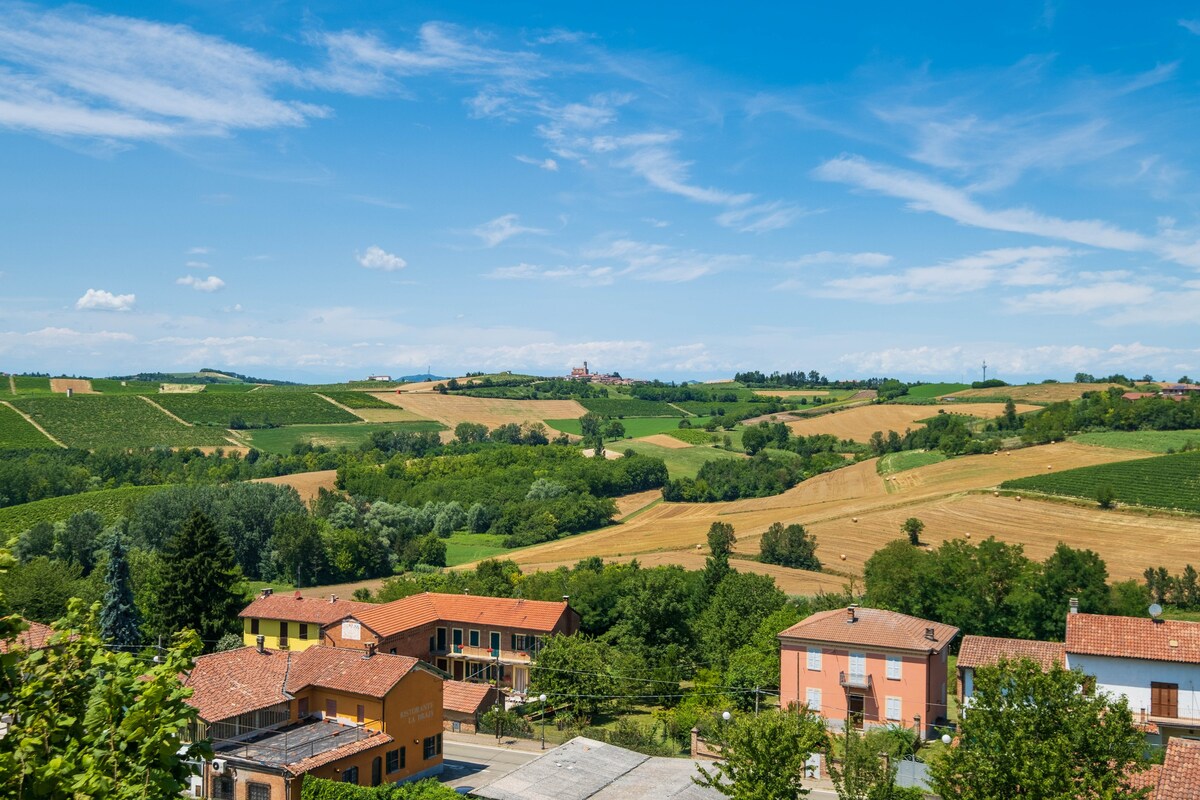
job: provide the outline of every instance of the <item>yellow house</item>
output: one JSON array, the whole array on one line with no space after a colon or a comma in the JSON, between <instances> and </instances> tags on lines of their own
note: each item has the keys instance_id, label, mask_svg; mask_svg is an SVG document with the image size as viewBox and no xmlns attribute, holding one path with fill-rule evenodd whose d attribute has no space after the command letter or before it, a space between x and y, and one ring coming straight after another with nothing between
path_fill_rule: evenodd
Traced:
<instances>
[{"instance_id":1,"label":"yellow house","mask_svg":"<svg viewBox=\"0 0 1200 800\"><path fill-rule=\"evenodd\" d=\"M303 597L298 590L293 594L275 594L272 589L267 588L238 615L243 621L243 641L246 646L257 646L258 637L262 635L264 647L271 650L302 651L321 642L323 626L370 608L373 604L341 599L331 594L328 599Z\"/></svg>"}]
</instances>

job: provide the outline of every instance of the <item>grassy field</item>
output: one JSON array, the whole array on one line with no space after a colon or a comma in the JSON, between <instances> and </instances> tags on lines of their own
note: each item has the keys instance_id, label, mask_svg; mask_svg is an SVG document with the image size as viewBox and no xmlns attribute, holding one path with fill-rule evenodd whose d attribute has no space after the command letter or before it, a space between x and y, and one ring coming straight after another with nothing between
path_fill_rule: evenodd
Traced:
<instances>
[{"instance_id":1,"label":"grassy field","mask_svg":"<svg viewBox=\"0 0 1200 800\"><path fill-rule=\"evenodd\" d=\"M1200 430L1178 430L1176 431L1115 431L1087 433L1071 437L1071 441L1088 445L1162 453L1182 450L1188 443L1200 449Z\"/></svg>"},{"instance_id":2,"label":"grassy field","mask_svg":"<svg viewBox=\"0 0 1200 800\"><path fill-rule=\"evenodd\" d=\"M695 428L676 428L672 430L665 431L666 434L686 443L694 445L700 445L720 443L724 432L710 432L701 427Z\"/></svg>"},{"instance_id":3,"label":"grassy field","mask_svg":"<svg viewBox=\"0 0 1200 800\"><path fill-rule=\"evenodd\" d=\"M941 396L970 389L970 385L962 383L932 383L910 387L906 396L919 399L932 398L941 397Z\"/></svg>"},{"instance_id":4,"label":"grassy field","mask_svg":"<svg viewBox=\"0 0 1200 800\"><path fill-rule=\"evenodd\" d=\"M51 395L50 378L40 377L14 376L12 380L12 386L15 387L17 394L22 396L31 395ZM5 393L8 393L11 387L5 386Z\"/></svg>"},{"instance_id":5,"label":"grassy field","mask_svg":"<svg viewBox=\"0 0 1200 800\"><path fill-rule=\"evenodd\" d=\"M341 447L353 449L369 439L372 434L378 431L399 431L404 430L414 432L437 431L445 430L445 425L432 421L392 423L362 423L319 425L293 425L277 428L251 430L243 433L253 447L268 452L282 454L290 453L295 444L306 442L335 449Z\"/></svg>"},{"instance_id":6,"label":"grassy field","mask_svg":"<svg viewBox=\"0 0 1200 800\"><path fill-rule=\"evenodd\" d=\"M458 532L444 540L447 547L447 566L451 566L478 561L511 552L508 548L503 547L502 542L505 536L497 534L477 534Z\"/></svg>"},{"instance_id":7,"label":"grassy field","mask_svg":"<svg viewBox=\"0 0 1200 800\"><path fill-rule=\"evenodd\" d=\"M28 414L52 435L68 446L90 449L105 447L114 448L179 446L229 445L224 432L208 428L194 428L180 424L138 397L129 395L80 395L70 398L61 396L14 399L12 404Z\"/></svg>"},{"instance_id":8,"label":"grassy field","mask_svg":"<svg viewBox=\"0 0 1200 800\"><path fill-rule=\"evenodd\" d=\"M657 434L678 431L679 418L661 417L629 417L618 420L624 427L628 437L635 438ZM575 435L581 435L581 426L578 419L552 419L545 421L547 425L559 431ZM701 419L689 418L694 426L702 428L707 419ZM620 445L620 441L615 441L614 446Z\"/></svg>"},{"instance_id":9,"label":"grassy field","mask_svg":"<svg viewBox=\"0 0 1200 800\"><path fill-rule=\"evenodd\" d=\"M605 417L650 417L654 416L675 417L686 416L683 412L669 404L664 402L636 399L586 398L578 401L585 409Z\"/></svg>"},{"instance_id":10,"label":"grassy field","mask_svg":"<svg viewBox=\"0 0 1200 800\"><path fill-rule=\"evenodd\" d=\"M880 475L890 475L908 470L933 464L946 460L946 455L936 451L913 450L886 454L877 461L877 470Z\"/></svg>"},{"instance_id":11,"label":"grassy field","mask_svg":"<svg viewBox=\"0 0 1200 800\"><path fill-rule=\"evenodd\" d=\"M11 408L5 405L0 405L0 449L55 448L55 444Z\"/></svg>"},{"instance_id":12,"label":"grassy field","mask_svg":"<svg viewBox=\"0 0 1200 800\"><path fill-rule=\"evenodd\" d=\"M159 393L160 383L151 381L124 381L108 379L92 379L92 387L94 391L104 394L132 394L155 395Z\"/></svg>"},{"instance_id":13,"label":"grassy field","mask_svg":"<svg viewBox=\"0 0 1200 800\"><path fill-rule=\"evenodd\" d=\"M646 455L661 458L665 463L671 478L694 477L702 465L709 461L718 459L743 458L741 454L710 447L665 448L648 442L629 440L606 444L606 448L623 452L627 449Z\"/></svg>"},{"instance_id":14,"label":"grassy field","mask_svg":"<svg viewBox=\"0 0 1200 800\"><path fill-rule=\"evenodd\" d=\"M206 384L203 391L207 394L224 394L229 393L240 394L249 392L259 388L260 384L238 383L228 383L222 382Z\"/></svg>"},{"instance_id":15,"label":"grassy field","mask_svg":"<svg viewBox=\"0 0 1200 800\"><path fill-rule=\"evenodd\" d=\"M341 391L339 392L321 392L325 396L349 408L356 409L395 409L394 405L370 393L358 391Z\"/></svg>"},{"instance_id":16,"label":"grassy field","mask_svg":"<svg viewBox=\"0 0 1200 800\"><path fill-rule=\"evenodd\" d=\"M104 519L106 524L111 524L125 514L130 505L144 497L165 487L159 486L142 486L102 490L41 500L0 509L0 542L17 535L41 521L55 522L64 521L73 514L88 509L97 511Z\"/></svg>"},{"instance_id":17,"label":"grassy field","mask_svg":"<svg viewBox=\"0 0 1200 800\"><path fill-rule=\"evenodd\" d=\"M251 425L262 424L289 425L357 422L356 417L312 393L283 393L272 390L237 394L167 394L156 396L155 401L181 418L196 424L230 427L230 423L236 416Z\"/></svg>"},{"instance_id":18,"label":"grassy field","mask_svg":"<svg viewBox=\"0 0 1200 800\"><path fill-rule=\"evenodd\" d=\"M1188 452L1038 475L1005 482L1002 488L1037 492L1093 500L1102 487L1112 488L1117 503L1200 513L1200 452Z\"/></svg>"}]
</instances>

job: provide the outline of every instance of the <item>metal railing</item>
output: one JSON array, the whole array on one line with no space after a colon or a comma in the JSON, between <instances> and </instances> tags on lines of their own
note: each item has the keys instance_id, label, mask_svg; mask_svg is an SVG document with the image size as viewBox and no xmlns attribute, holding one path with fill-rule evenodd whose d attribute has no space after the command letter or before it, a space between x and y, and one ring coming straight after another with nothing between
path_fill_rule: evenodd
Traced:
<instances>
[{"instance_id":1,"label":"metal railing","mask_svg":"<svg viewBox=\"0 0 1200 800\"><path fill-rule=\"evenodd\" d=\"M845 688L858 688L870 690L873 686L873 676L870 674L847 673L843 671L839 673L839 684Z\"/></svg>"}]
</instances>

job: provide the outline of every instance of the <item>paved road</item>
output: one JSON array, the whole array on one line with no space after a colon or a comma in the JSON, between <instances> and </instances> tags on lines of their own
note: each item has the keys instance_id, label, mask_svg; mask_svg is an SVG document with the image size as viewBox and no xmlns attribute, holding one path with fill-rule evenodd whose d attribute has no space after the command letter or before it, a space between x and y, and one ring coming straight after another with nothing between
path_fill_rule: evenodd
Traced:
<instances>
[{"instance_id":1,"label":"paved road","mask_svg":"<svg viewBox=\"0 0 1200 800\"><path fill-rule=\"evenodd\" d=\"M462 790L480 787L495 780L538 757L541 753L454 741L447 738L444 742L443 756L444 770L441 781L456 789Z\"/></svg>"}]
</instances>

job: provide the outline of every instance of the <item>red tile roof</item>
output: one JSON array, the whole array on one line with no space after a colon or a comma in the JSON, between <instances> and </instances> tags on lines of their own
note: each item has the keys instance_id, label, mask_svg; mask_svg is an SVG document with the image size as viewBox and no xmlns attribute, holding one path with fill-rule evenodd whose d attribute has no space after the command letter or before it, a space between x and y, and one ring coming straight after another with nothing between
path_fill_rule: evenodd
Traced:
<instances>
[{"instance_id":1,"label":"red tile roof","mask_svg":"<svg viewBox=\"0 0 1200 800\"><path fill-rule=\"evenodd\" d=\"M210 723L284 702L289 699L284 692L284 681L288 671L290 654L269 649L262 653L251 647L203 655L197 659L191 671L185 676L184 684L193 689L193 696L186 701L198 710L200 719Z\"/></svg>"},{"instance_id":2,"label":"red tile roof","mask_svg":"<svg viewBox=\"0 0 1200 800\"><path fill-rule=\"evenodd\" d=\"M1048 670L1055 664L1064 665L1065 645L1059 643L968 635L963 638L957 662L958 668L973 668L996 665L1002 657L1012 660L1024 658L1035 661L1044 670Z\"/></svg>"},{"instance_id":3,"label":"red tile roof","mask_svg":"<svg viewBox=\"0 0 1200 800\"><path fill-rule=\"evenodd\" d=\"M1072 654L1105 656L1200 664L1200 622L1189 622L1177 620L1153 620L1149 618L1112 616L1076 613L1067 615L1066 638L1066 653Z\"/></svg>"},{"instance_id":4,"label":"red tile roof","mask_svg":"<svg viewBox=\"0 0 1200 800\"><path fill-rule=\"evenodd\" d=\"M958 634L958 629L952 626L881 609L855 608L855 622L849 622L848 609L840 609L816 613L780 633L780 638L860 646L870 646L922 652L937 652ZM933 629L933 640L926 638L927 629Z\"/></svg>"},{"instance_id":5,"label":"red tile roof","mask_svg":"<svg viewBox=\"0 0 1200 800\"><path fill-rule=\"evenodd\" d=\"M471 714L477 713L487 704L494 691L493 687L487 684L483 684L446 680L443 684L443 710Z\"/></svg>"},{"instance_id":6,"label":"red tile roof","mask_svg":"<svg viewBox=\"0 0 1200 800\"><path fill-rule=\"evenodd\" d=\"M355 754L392 743L395 739L387 734L366 729L368 733L366 737L351 741L344 745L318 754L287 765L287 770L294 775L304 774L316 768ZM355 730L347 728L347 732ZM326 724L338 724L336 723L322 723Z\"/></svg>"},{"instance_id":7,"label":"red tile roof","mask_svg":"<svg viewBox=\"0 0 1200 800\"><path fill-rule=\"evenodd\" d=\"M1146 800L1200 800L1200 741L1175 737L1169 740L1163 764L1151 766L1144 771L1131 775L1129 781L1131 789L1151 788Z\"/></svg>"},{"instance_id":8,"label":"red tile roof","mask_svg":"<svg viewBox=\"0 0 1200 800\"><path fill-rule=\"evenodd\" d=\"M240 613L239 617L281 620L326 625L375 606L374 604L350 600L338 599L332 602L328 599L303 597L292 594L273 594L266 596L260 596L253 601Z\"/></svg>"},{"instance_id":9,"label":"red tile roof","mask_svg":"<svg viewBox=\"0 0 1200 800\"><path fill-rule=\"evenodd\" d=\"M466 625L505 627L550 633L569 611L568 603L561 601L545 601L465 595L432 593L426 592L356 612L353 616L382 638L433 622L454 623Z\"/></svg>"},{"instance_id":10,"label":"red tile roof","mask_svg":"<svg viewBox=\"0 0 1200 800\"><path fill-rule=\"evenodd\" d=\"M292 655L291 669L286 682L287 691L293 693L311 686L379 698L383 698L404 677L420 663L418 659L399 655L377 654L369 658L364 658L364 650L315 646Z\"/></svg>"},{"instance_id":11,"label":"red tile roof","mask_svg":"<svg viewBox=\"0 0 1200 800\"><path fill-rule=\"evenodd\" d=\"M34 650L41 649L47 646L47 642L54 632L50 626L38 622L25 620L24 622L30 627L18 634L14 639L6 640L0 640L0 654L5 654L16 648L27 650Z\"/></svg>"}]
</instances>

